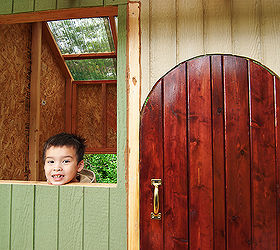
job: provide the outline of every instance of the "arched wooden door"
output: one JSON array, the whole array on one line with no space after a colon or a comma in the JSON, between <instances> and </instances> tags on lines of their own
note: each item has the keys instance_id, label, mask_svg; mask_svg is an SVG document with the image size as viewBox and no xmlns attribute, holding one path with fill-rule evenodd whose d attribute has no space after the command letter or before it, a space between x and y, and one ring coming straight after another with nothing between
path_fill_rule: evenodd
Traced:
<instances>
[{"instance_id":1,"label":"arched wooden door","mask_svg":"<svg viewBox=\"0 0 280 250\"><path fill-rule=\"evenodd\" d=\"M192 59L177 66L156 83L145 103L141 115L140 138L140 246L142 250L201 249L227 249L231 250L254 249L267 250L280 249L280 203L279 199L280 141L280 81L269 71L254 61L244 58L232 56L213 55ZM154 201L157 188L159 193L159 211L153 211L158 208ZM151 179L161 179L162 185L151 185ZM161 219L151 219L151 212L155 212L155 218L161 213Z\"/></svg>"}]
</instances>

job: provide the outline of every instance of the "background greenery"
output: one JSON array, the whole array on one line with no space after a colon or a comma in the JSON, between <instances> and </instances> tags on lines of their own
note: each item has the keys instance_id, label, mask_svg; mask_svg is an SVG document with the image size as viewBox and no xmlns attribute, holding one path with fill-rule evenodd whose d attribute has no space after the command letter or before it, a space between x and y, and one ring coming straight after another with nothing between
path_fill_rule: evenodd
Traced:
<instances>
[{"instance_id":1,"label":"background greenery","mask_svg":"<svg viewBox=\"0 0 280 250\"><path fill-rule=\"evenodd\" d=\"M85 155L84 156L85 168L90 170L94 172L96 176L96 179L97 183L117 183L117 155L115 154L87 154Z\"/></svg>"}]
</instances>

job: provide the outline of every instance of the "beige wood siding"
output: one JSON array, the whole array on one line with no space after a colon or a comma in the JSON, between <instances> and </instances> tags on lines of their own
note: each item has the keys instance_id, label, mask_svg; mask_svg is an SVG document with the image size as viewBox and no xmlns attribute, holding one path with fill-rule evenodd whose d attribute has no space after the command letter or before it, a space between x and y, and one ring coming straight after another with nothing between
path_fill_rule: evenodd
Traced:
<instances>
[{"instance_id":1,"label":"beige wood siding","mask_svg":"<svg viewBox=\"0 0 280 250\"><path fill-rule=\"evenodd\" d=\"M172 68L179 63L193 57L206 54L219 53L232 54L251 58L263 64L280 76L280 2L276 0L179 0L165 0L164 2L160 0L141 0L141 74L142 78L141 99L142 105L154 83Z\"/></svg>"}]
</instances>

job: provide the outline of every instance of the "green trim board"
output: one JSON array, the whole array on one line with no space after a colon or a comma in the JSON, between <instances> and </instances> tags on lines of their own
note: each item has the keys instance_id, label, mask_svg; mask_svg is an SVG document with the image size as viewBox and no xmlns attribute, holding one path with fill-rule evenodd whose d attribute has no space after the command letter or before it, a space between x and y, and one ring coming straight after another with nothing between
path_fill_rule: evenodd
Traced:
<instances>
[{"instance_id":1,"label":"green trim board","mask_svg":"<svg viewBox=\"0 0 280 250\"><path fill-rule=\"evenodd\" d=\"M102 6L104 5L103 0L80 0L80 7L89 7Z\"/></svg>"},{"instance_id":2,"label":"green trim board","mask_svg":"<svg viewBox=\"0 0 280 250\"><path fill-rule=\"evenodd\" d=\"M10 249L10 229L11 209L11 199L12 185L10 184L2 184L4 185L0 185L0 202L1 200L0 211L0 249Z\"/></svg>"},{"instance_id":3,"label":"green trim board","mask_svg":"<svg viewBox=\"0 0 280 250\"><path fill-rule=\"evenodd\" d=\"M71 8L75 8L80 7L80 0L71 0L73 1L65 0L57 0L57 9Z\"/></svg>"},{"instance_id":4,"label":"green trim board","mask_svg":"<svg viewBox=\"0 0 280 250\"><path fill-rule=\"evenodd\" d=\"M128 1L126 0L104 0L104 4L105 6L116 5L126 4Z\"/></svg>"}]
</instances>

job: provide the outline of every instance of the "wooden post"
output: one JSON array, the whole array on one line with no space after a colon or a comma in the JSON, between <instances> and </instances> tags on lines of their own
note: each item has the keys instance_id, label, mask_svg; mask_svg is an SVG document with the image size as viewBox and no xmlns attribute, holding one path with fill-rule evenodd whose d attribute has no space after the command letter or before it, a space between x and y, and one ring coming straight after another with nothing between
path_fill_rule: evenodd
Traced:
<instances>
[{"instance_id":1,"label":"wooden post","mask_svg":"<svg viewBox=\"0 0 280 250\"><path fill-rule=\"evenodd\" d=\"M140 7L139 3L135 2L128 3L128 22L127 45L127 100L128 104L127 109L127 133L128 143L127 141L128 153L127 163L128 177L128 249L139 250L139 133L140 111L140 79Z\"/></svg>"},{"instance_id":2,"label":"wooden post","mask_svg":"<svg viewBox=\"0 0 280 250\"><path fill-rule=\"evenodd\" d=\"M66 88L65 99L66 103L65 120L65 130L67 133L71 133L72 129L72 80L71 78L67 78L66 81Z\"/></svg>"},{"instance_id":3,"label":"wooden post","mask_svg":"<svg viewBox=\"0 0 280 250\"><path fill-rule=\"evenodd\" d=\"M32 32L31 65L31 72L30 95L30 124L29 147L29 152L30 172L31 170L30 179L31 181L35 181L39 179L39 145L40 123L40 84L41 62L41 55L42 33L42 22L32 23Z\"/></svg>"}]
</instances>

